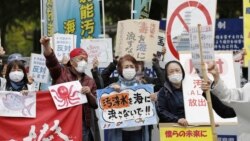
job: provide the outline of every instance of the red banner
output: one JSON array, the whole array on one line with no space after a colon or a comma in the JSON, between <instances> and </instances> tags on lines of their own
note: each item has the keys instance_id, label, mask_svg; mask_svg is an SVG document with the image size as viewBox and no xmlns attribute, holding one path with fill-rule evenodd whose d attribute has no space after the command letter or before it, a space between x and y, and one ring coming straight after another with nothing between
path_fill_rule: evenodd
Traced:
<instances>
[{"instance_id":1,"label":"red banner","mask_svg":"<svg viewBox=\"0 0 250 141\"><path fill-rule=\"evenodd\" d=\"M38 91L37 94L37 99L36 118L20 118L4 117L0 117L0 141L10 140L17 141L32 141L53 140L60 141L67 140L82 141L82 106L75 106L71 108L67 108L59 111L56 108L49 92L50 91Z\"/></svg>"}]
</instances>

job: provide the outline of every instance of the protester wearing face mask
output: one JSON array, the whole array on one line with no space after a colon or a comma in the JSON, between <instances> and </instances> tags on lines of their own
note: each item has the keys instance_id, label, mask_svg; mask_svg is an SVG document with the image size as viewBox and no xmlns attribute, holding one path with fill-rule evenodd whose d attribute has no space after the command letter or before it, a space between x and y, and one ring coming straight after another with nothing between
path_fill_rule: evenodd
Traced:
<instances>
[{"instance_id":1,"label":"protester wearing face mask","mask_svg":"<svg viewBox=\"0 0 250 141\"><path fill-rule=\"evenodd\" d=\"M158 95L158 108L157 108L159 119L160 117L160 122L168 122L177 123L183 126L187 126L188 124L187 120L185 119L185 115L183 97L182 82L185 77L185 73L183 68L181 64L177 61L170 61L165 65L165 69L166 81L164 84L164 86L160 91Z\"/></svg>"},{"instance_id":2,"label":"protester wearing face mask","mask_svg":"<svg viewBox=\"0 0 250 141\"><path fill-rule=\"evenodd\" d=\"M25 95L28 94L29 91L35 91L35 87L33 83L29 83L29 78L27 75L25 68L25 61L22 56L22 55L18 53L13 53L15 54L11 54L8 58L8 63L7 65L5 77L6 81L5 87L2 87L2 83L1 86L1 90L12 91L18 91Z\"/></svg>"},{"instance_id":3,"label":"protester wearing face mask","mask_svg":"<svg viewBox=\"0 0 250 141\"><path fill-rule=\"evenodd\" d=\"M49 44L49 40L51 40L47 37L42 37L39 42L43 45L44 51L44 55L46 59L46 65L49 70L52 80L52 85L78 80L82 85L82 87L81 92L87 96L88 102L82 106L83 108L83 140L86 141L93 141L94 135L95 134L91 131L95 131L94 127L93 127L91 123L96 117L95 118L95 113L91 112L92 110L97 108L96 97L96 85L93 79L88 76L85 74L85 70L87 67L87 62L88 56L86 52L86 51L81 48L77 48L73 49L70 53L70 59L67 64L63 65L60 64L53 51Z\"/></svg>"},{"instance_id":4,"label":"protester wearing face mask","mask_svg":"<svg viewBox=\"0 0 250 141\"><path fill-rule=\"evenodd\" d=\"M118 82L111 84L110 87L119 92L119 91L127 88L132 86L136 86L140 84L140 83L136 78L136 74L138 70L137 62L135 58L130 55L126 55L122 57L121 57L118 62L117 69L119 75L119 79ZM150 139L150 130L149 126L140 126L138 127L134 127L118 129L109 129L107 135L108 133L108 141L149 141Z\"/></svg>"}]
</instances>

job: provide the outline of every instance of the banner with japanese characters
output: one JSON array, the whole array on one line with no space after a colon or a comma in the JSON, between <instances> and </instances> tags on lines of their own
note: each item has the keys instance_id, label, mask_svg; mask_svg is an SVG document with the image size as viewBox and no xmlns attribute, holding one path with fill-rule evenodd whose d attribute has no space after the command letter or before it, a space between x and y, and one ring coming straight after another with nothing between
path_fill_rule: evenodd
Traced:
<instances>
[{"instance_id":1,"label":"banner with japanese characters","mask_svg":"<svg viewBox=\"0 0 250 141\"><path fill-rule=\"evenodd\" d=\"M156 48L158 40L157 37L158 37L159 29L159 21L157 21L146 19L142 19L138 20L129 20L119 21L118 24L117 32L116 45L116 55L122 56L126 54L129 54L133 56L139 61L146 61L150 62L152 60L153 54L157 52L157 48Z\"/></svg>"},{"instance_id":2,"label":"banner with japanese characters","mask_svg":"<svg viewBox=\"0 0 250 141\"><path fill-rule=\"evenodd\" d=\"M42 31L47 34L49 29L50 32L57 33L72 34L77 35L77 44L76 42L77 47L80 47L80 39L87 38L98 38L101 33L100 18L100 7L99 0L47 0L47 4L43 4L46 6L45 9L48 8L52 10L43 10L44 17L47 17L46 16L49 18L44 18L46 24L52 26L52 23L54 23L52 29L48 28L44 28L42 25L43 30L48 30L46 31ZM53 17L49 17L48 16L52 16ZM52 14L50 13L53 12Z\"/></svg>"},{"instance_id":3,"label":"banner with japanese characters","mask_svg":"<svg viewBox=\"0 0 250 141\"><path fill-rule=\"evenodd\" d=\"M40 91L36 93L37 97L37 106L36 104L37 109L36 118L23 118L17 117L19 118L0 117L0 140L11 141L35 141L33 140L40 141L46 141L53 140L57 141L62 140L67 141L74 140L78 141L82 141L82 106L78 106L58 111L55 106L51 97L48 91Z\"/></svg>"},{"instance_id":4,"label":"banner with japanese characters","mask_svg":"<svg viewBox=\"0 0 250 141\"><path fill-rule=\"evenodd\" d=\"M202 96L203 91L200 89L202 81L198 74L196 73L194 65L192 63L191 58L192 58L190 53L180 53L180 61L185 71L185 78L182 83L183 89L184 100L185 114L187 120L190 125L194 124L209 125L210 123L207 103L206 99ZM234 67L233 58L232 52L216 52L215 55L215 62L219 70L221 79L224 80L225 84L230 88L234 88L236 87L236 83ZM220 124L233 124L237 123L237 118L222 118L214 112L214 115L215 123ZM214 80L211 74L207 73L210 80ZM199 111L199 113L196 112ZM226 81L229 80L231 81Z\"/></svg>"},{"instance_id":5,"label":"banner with japanese characters","mask_svg":"<svg viewBox=\"0 0 250 141\"><path fill-rule=\"evenodd\" d=\"M81 48L82 48L87 52L88 56L88 63L91 64L92 64L94 58L96 57L100 63L108 63L113 61L112 41L112 39L110 38L106 38L104 39L82 39L81 42Z\"/></svg>"},{"instance_id":6,"label":"banner with japanese characters","mask_svg":"<svg viewBox=\"0 0 250 141\"><path fill-rule=\"evenodd\" d=\"M248 0L243 0L243 22L244 28L243 26L244 32L244 48L246 51L246 57L244 59L244 66L247 67L248 67L248 64L250 60L250 1Z\"/></svg>"},{"instance_id":7,"label":"banner with japanese characters","mask_svg":"<svg viewBox=\"0 0 250 141\"><path fill-rule=\"evenodd\" d=\"M18 117L35 118L36 116L36 93L34 92L29 92L27 95L23 95L23 94L19 92L9 91L0 91L0 116L11 117Z\"/></svg>"},{"instance_id":8,"label":"banner with japanese characters","mask_svg":"<svg viewBox=\"0 0 250 141\"><path fill-rule=\"evenodd\" d=\"M49 90L54 102L56 107L58 110L63 109L74 106L79 105L85 103L87 103L87 99L86 95L81 93L82 86L79 81L70 81L72 82L60 83L62 84L53 85L49 87Z\"/></svg>"},{"instance_id":9,"label":"banner with japanese characters","mask_svg":"<svg viewBox=\"0 0 250 141\"><path fill-rule=\"evenodd\" d=\"M153 91L153 86L148 84L149 85L140 85L132 87L128 87L127 89L121 90L121 92L117 92L110 88L103 89L97 90L98 108L99 115L100 119L99 118L100 127L103 129L109 129L118 128L131 127L147 125L157 124L157 118L156 114L155 105L151 102L150 95Z\"/></svg>"},{"instance_id":10,"label":"banner with japanese characters","mask_svg":"<svg viewBox=\"0 0 250 141\"><path fill-rule=\"evenodd\" d=\"M31 56L29 70L29 75L33 77L32 78L36 81L34 82L47 83L49 82L50 74L49 76L49 71L46 66L46 61L44 55L32 53Z\"/></svg>"},{"instance_id":11,"label":"banner with japanese characters","mask_svg":"<svg viewBox=\"0 0 250 141\"><path fill-rule=\"evenodd\" d=\"M148 19L150 11L151 5L152 0L134 0L134 11L135 11L134 15L134 19Z\"/></svg>"},{"instance_id":12,"label":"banner with japanese characters","mask_svg":"<svg viewBox=\"0 0 250 141\"><path fill-rule=\"evenodd\" d=\"M62 34L56 33L58 34L54 34L52 40L53 38L53 47L52 45L53 49L53 50L59 62L61 62L65 56L66 57L69 58L69 54L75 47L76 49L76 36L72 34Z\"/></svg>"},{"instance_id":13,"label":"banner with japanese characters","mask_svg":"<svg viewBox=\"0 0 250 141\"><path fill-rule=\"evenodd\" d=\"M160 141L211 141L213 140L212 136L212 132L211 127L207 126L194 126L190 127L174 126L170 124L166 124L162 123L160 125Z\"/></svg>"},{"instance_id":14,"label":"banner with japanese characters","mask_svg":"<svg viewBox=\"0 0 250 141\"><path fill-rule=\"evenodd\" d=\"M215 42L214 49L217 50L241 50L243 47L244 40L243 35L243 19L236 18L234 19L218 19L216 20L215 33ZM238 26L235 26L236 25Z\"/></svg>"},{"instance_id":15,"label":"banner with japanese characters","mask_svg":"<svg viewBox=\"0 0 250 141\"><path fill-rule=\"evenodd\" d=\"M214 34L213 29L211 25L206 25L208 26L199 26L189 27L189 31L190 49L192 56L192 63L196 70L196 72L200 75L198 76L204 77L202 76L201 65L201 58L202 58L204 62L213 61L214 59Z\"/></svg>"},{"instance_id":16,"label":"banner with japanese characters","mask_svg":"<svg viewBox=\"0 0 250 141\"><path fill-rule=\"evenodd\" d=\"M45 35L49 36L47 37L52 37L55 32L56 30L57 32L56 26L57 20L55 16L56 16L55 4L54 0L41 0L42 4L41 2L41 25L42 33L40 34Z\"/></svg>"}]
</instances>

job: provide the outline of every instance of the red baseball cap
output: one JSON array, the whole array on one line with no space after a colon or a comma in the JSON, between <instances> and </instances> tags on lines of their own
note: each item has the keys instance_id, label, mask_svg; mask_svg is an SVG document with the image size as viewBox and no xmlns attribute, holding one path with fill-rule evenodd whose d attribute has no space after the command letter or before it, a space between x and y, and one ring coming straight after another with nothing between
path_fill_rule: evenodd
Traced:
<instances>
[{"instance_id":1,"label":"red baseball cap","mask_svg":"<svg viewBox=\"0 0 250 141\"><path fill-rule=\"evenodd\" d=\"M86 56L86 60L88 58L88 54L87 53L84 49L80 48L77 48L73 49L70 53L70 59L71 59L77 56L82 55L83 55L85 59Z\"/></svg>"}]
</instances>

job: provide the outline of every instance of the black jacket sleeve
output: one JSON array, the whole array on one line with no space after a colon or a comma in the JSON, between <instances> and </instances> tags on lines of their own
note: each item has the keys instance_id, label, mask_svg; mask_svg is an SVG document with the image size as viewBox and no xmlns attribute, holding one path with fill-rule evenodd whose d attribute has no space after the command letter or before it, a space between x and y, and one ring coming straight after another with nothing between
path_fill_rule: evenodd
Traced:
<instances>
[{"instance_id":1,"label":"black jacket sleeve","mask_svg":"<svg viewBox=\"0 0 250 141\"><path fill-rule=\"evenodd\" d=\"M91 72L94 80L96 84L98 90L99 89L104 88L104 85L103 80L97 68L95 69L91 69Z\"/></svg>"},{"instance_id":2,"label":"black jacket sleeve","mask_svg":"<svg viewBox=\"0 0 250 141\"><path fill-rule=\"evenodd\" d=\"M225 118L231 118L236 117L236 113L235 113L234 109L222 103L222 101L215 95L211 93L211 96L212 106L214 110L220 117ZM206 94L205 93L201 94L206 98Z\"/></svg>"},{"instance_id":3,"label":"black jacket sleeve","mask_svg":"<svg viewBox=\"0 0 250 141\"><path fill-rule=\"evenodd\" d=\"M113 62L109 64L108 67L107 67L101 72L101 76L103 80L104 86L105 87L112 83L112 79L111 81L110 76L116 69L116 63Z\"/></svg>"}]
</instances>

